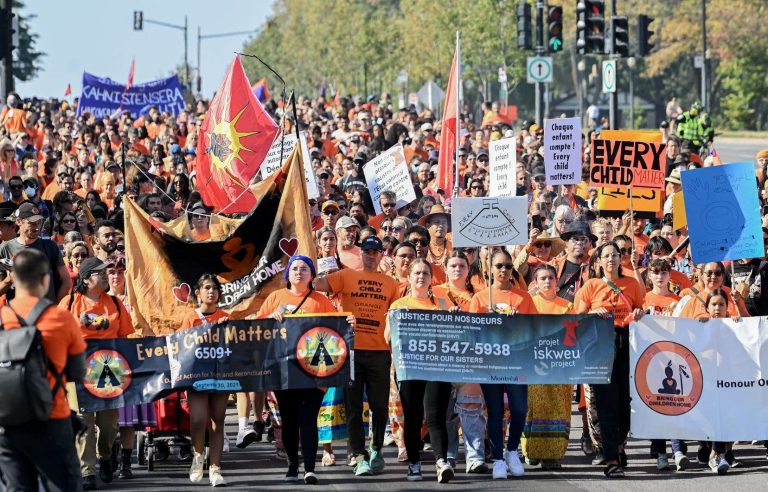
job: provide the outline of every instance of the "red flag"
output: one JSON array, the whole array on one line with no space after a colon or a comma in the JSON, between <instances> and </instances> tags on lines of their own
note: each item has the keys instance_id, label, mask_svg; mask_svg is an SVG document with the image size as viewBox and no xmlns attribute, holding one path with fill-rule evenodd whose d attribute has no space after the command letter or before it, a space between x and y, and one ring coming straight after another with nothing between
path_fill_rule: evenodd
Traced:
<instances>
[{"instance_id":1,"label":"red flag","mask_svg":"<svg viewBox=\"0 0 768 492\"><path fill-rule=\"evenodd\" d=\"M458 136L456 133L457 123L458 80L457 65L459 57L458 42L453 60L447 88L445 95L445 101L442 121L437 178L437 187L445 192L446 197L452 196L454 184L454 155L456 151Z\"/></svg>"},{"instance_id":2,"label":"red flag","mask_svg":"<svg viewBox=\"0 0 768 492\"><path fill-rule=\"evenodd\" d=\"M249 184L264 160L278 132L278 127L255 97L238 56L235 57L207 112L199 132L197 158L198 187L204 202L225 213L249 212L256 203L255 195L250 191Z\"/></svg>"},{"instance_id":3,"label":"red flag","mask_svg":"<svg viewBox=\"0 0 768 492\"><path fill-rule=\"evenodd\" d=\"M126 85L125 92L127 92L132 86L134 82L135 68L135 56L132 60L131 65L129 71L128 80Z\"/></svg>"},{"instance_id":4,"label":"red flag","mask_svg":"<svg viewBox=\"0 0 768 492\"><path fill-rule=\"evenodd\" d=\"M68 84L64 92L64 97L68 97L72 93L71 84Z\"/></svg>"}]
</instances>

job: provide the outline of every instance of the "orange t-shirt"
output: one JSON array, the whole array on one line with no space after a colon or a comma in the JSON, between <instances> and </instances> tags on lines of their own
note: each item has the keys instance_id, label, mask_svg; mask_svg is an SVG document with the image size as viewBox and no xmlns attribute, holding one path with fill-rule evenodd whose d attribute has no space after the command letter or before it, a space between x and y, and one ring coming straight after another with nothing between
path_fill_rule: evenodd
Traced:
<instances>
[{"instance_id":1,"label":"orange t-shirt","mask_svg":"<svg viewBox=\"0 0 768 492\"><path fill-rule=\"evenodd\" d=\"M296 295L292 293L286 288L272 292L263 303L257 314L257 318L263 319L267 317L281 306L286 306L285 314L312 314L335 313L337 312L330 300L320 293L316 291L312 291L302 305L305 295ZM294 313L299 304L301 304L300 310Z\"/></svg>"},{"instance_id":2,"label":"orange t-shirt","mask_svg":"<svg viewBox=\"0 0 768 492\"><path fill-rule=\"evenodd\" d=\"M70 311L78 321L84 339L99 339L122 338L134 333L131 319L123 304L118 299L115 303L109 294L102 292L98 301L94 303L82 294L76 293L65 296L59 303L59 307ZM71 295L75 296L70 310L68 307Z\"/></svg>"},{"instance_id":3,"label":"orange t-shirt","mask_svg":"<svg viewBox=\"0 0 768 492\"><path fill-rule=\"evenodd\" d=\"M705 302L708 296L707 292L702 290L698 290L698 296L694 294L693 289L689 288L680 292L680 296L681 300L687 296L679 313L679 317L695 319L703 317L710 317L705 305ZM730 297L731 289L723 285L720 288L729 295L727 308L730 317L739 316L738 309ZM742 309L746 312L746 307L742 305Z\"/></svg>"},{"instance_id":4,"label":"orange t-shirt","mask_svg":"<svg viewBox=\"0 0 768 492\"><path fill-rule=\"evenodd\" d=\"M205 233L201 234L197 233L193 228L190 229L190 234L194 240L199 242L204 241L209 241L211 238L211 234L210 229L206 230Z\"/></svg>"},{"instance_id":5,"label":"orange t-shirt","mask_svg":"<svg viewBox=\"0 0 768 492\"><path fill-rule=\"evenodd\" d=\"M48 308L36 322L36 326L41 333L43 345L46 355L58 372L63 372L66 365L68 356L82 353L87 349L86 345L77 322L69 311L53 306ZM71 413L63 387L54 396L50 419L68 419ZM10 303L11 307L22 317L26 317L37 303L38 298L31 297L13 299ZM3 323L6 329L11 329L19 327L16 316L8 310L3 309ZM49 371L47 377L51 388L55 386L55 381Z\"/></svg>"},{"instance_id":6,"label":"orange t-shirt","mask_svg":"<svg viewBox=\"0 0 768 492\"><path fill-rule=\"evenodd\" d=\"M437 286L433 287L434 296L443 297L451 301L451 306L458 306L460 311L468 311L473 294L468 289L458 289L451 287L450 283L446 282Z\"/></svg>"},{"instance_id":7,"label":"orange t-shirt","mask_svg":"<svg viewBox=\"0 0 768 492\"><path fill-rule=\"evenodd\" d=\"M538 310L529 293L520 289L513 287L508 290L501 290L492 286L492 297L494 312L505 313L511 308L515 308L519 314L537 314ZM475 313L487 313L489 294L489 289L484 289L474 295L470 303L469 311Z\"/></svg>"},{"instance_id":8,"label":"orange t-shirt","mask_svg":"<svg viewBox=\"0 0 768 492\"><path fill-rule=\"evenodd\" d=\"M674 305L680 300L680 297L671 292L666 295L662 295L656 294L651 291L648 291L645 296L643 305L643 309L649 310L649 314L656 315L670 315Z\"/></svg>"},{"instance_id":9,"label":"orange t-shirt","mask_svg":"<svg viewBox=\"0 0 768 492\"><path fill-rule=\"evenodd\" d=\"M543 298L539 293L531 297L537 309L540 314L546 314L559 315L571 313L573 309L573 304L567 300L561 297L556 297L551 301Z\"/></svg>"},{"instance_id":10,"label":"orange t-shirt","mask_svg":"<svg viewBox=\"0 0 768 492\"><path fill-rule=\"evenodd\" d=\"M226 312L217 308L212 314L205 314L201 312L198 315L198 310L193 310L186 314L182 320L178 330L183 330L209 323L214 323L223 318L229 316Z\"/></svg>"},{"instance_id":11,"label":"orange t-shirt","mask_svg":"<svg viewBox=\"0 0 768 492\"><path fill-rule=\"evenodd\" d=\"M614 326L628 326L626 319L633 309L642 307L644 299L640 285L635 278L625 276L611 281L620 290L627 302L600 278L589 279L577 292L573 302L577 312L581 312L581 307L586 305L586 311L589 312L601 307L605 308L614 314Z\"/></svg>"},{"instance_id":12,"label":"orange t-shirt","mask_svg":"<svg viewBox=\"0 0 768 492\"><path fill-rule=\"evenodd\" d=\"M389 276L376 272L372 273L348 269L342 269L327 276L332 293L340 295L342 308L350 312L356 317L357 323L355 330L355 349L384 351L390 349L384 338L384 334L387 312L391 304L399 297L398 286L397 282Z\"/></svg>"},{"instance_id":13,"label":"orange t-shirt","mask_svg":"<svg viewBox=\"0 0 768 492\"><path fill-rule=\"evenodd\" d=\"M339 248L337 251L342 264L347 268L355 270L363 270L362 253L359 247L354 246L348 250L346 250Z\"/></svg>"}]
</instances>

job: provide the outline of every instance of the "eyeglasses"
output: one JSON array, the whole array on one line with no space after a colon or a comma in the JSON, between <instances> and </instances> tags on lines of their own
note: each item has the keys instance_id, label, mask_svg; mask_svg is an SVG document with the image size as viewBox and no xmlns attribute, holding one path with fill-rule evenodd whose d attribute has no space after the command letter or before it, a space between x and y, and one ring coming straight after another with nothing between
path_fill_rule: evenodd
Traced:
<instances>
[{"instance_id":1,"label":"eyeglasses","mask_svg":"<svg viewBox=\"0 0 768 492\"><path fill-rule=\"evenodd\" d=\"M515 266L511 263L500 263L498 264L494 264L494 266L497 270L501 270L505 268L509 270L512 270L514 267Z\"/></svg>"},{"instance_id":2,"label":"eyeglasses","mask_svg":"<svg viewBox=\"0 0 768 492\"><path fill-rule=\"evenodd\" d=\"M421 238L417 239L414 239L408 240L415 245L421 246L423 247L428 245L429 243L430 242L426 239Z\"/></svg>"},{"instance_id":3,"label":"eyeglasses","mask_svg":"<svg viewBox=\"0 0 768 492\"><path fill-rule=\"evenodd\" d=\"M719 270L715 271L704 271L702 272L703 276L712 277L719 277L723 275L723 271Z\"/></svg>"},{"instance_id":4,"label":"eyeglasses","mask_svg":"<svg viewBox=\"0 0 768 492\"><path fill-rule=\"evenodd\" d=\"M604 260L619 258L621 254L617 253L609 253L611 254L603 255L600 258Z\"/></svg>"},{"instance_id":5,"label":"eyeglasses","mask_svg":"<svg viewBox=\"0 0 768 492\"><path fill-rule=\"evenodd\" d=\"M619 250L622 255L628 255L632 253L632 249L630 248L620 248Z\"/></svg>"},{"instance_id":6,"label":"eyeglasses","mask_svg":"<svg viewBox=\"0 0 768 492\"><path fill-rule=\"evenodd\" d=\"M334 209L330 209L332 210L324 210L322 213L325 215L334 216L339 214L339 211Z\"/></svg>"},{"instance_id":7,"label":"eyeglasses","mask_svg":"<svg viewBox=\"0 0 768 492\"><path fill-rule=\"evenodd\" d=\"M538 242L534 243L534 247L537 248L548 248L552 246L552 243L548 241L544 242Z\"/></svg>"},{"instance_id":8,"label":"eyeglasses","mask_svg":"<svg viewBox=\"0 0 768 492\"><path fill-rule=\"evenodd\" d=\"M116 247L117 250L120 251L125 251L125 245L122 244L118 244Z\"/></svg>"}]
</instances>

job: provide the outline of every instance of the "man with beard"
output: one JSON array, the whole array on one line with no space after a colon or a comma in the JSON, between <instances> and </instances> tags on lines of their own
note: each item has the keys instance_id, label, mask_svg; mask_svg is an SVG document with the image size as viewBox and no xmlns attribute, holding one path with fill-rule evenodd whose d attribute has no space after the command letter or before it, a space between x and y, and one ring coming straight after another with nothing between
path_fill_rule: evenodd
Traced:
<instances>
[{"instance_id":1,"label":"man with beard","mask_svg":"<svg viewBox=\"0 0 768 492\"><path fill-rule=\"evenodd\" d=\"M53 302L57 302L69 292L71 285L71 280L58 247L52 240L40 238L40 229L43 218L38 208L33 204L28 202L23 204L15 211L16 224L18 228L18 237L4 242L0 245L0 259L12 260L17 253L28 248L36 249L45 255L50 264L52 276L46 297ZM4 294L3 288L7 291L10 285L0 286L0 294Z\"/></svg>"},{"instance_id":2,"label":"man with beard","mask_svg":"<svg viewBox=\"0 0 768 492\"><path fill-rule=\"evenodd\" d=\"M96 252L96 256L104 261L117 249L117 233L113 222L109 220L100 220L95 223L94 245L94 249Z\"/></svg>"},{"instance_id":3,"label":"man with beard","mask_svg":"<svg viewBox=\"0 0 768 492\"><path fill-rule=\"evenodd\" d=\"M566 243L565 256L556 257L552 262L557 271L558 285L558 296L572 302L576 292L589 277L588 265L590 256L586 253L598 239L590 231L586 223L582 221L575 221L568 225L565 231L559 236Z\"/></svg>"},{"instance_id":4,"label":"man with beard","mask_svg":"<svg viewBox=\"0 0 768 492\"><path fill-rule=\"evenodd\" d=\"M341 261L344 267L356 270L363 270L363 265L360 248L355 245L360 227L356 220L347 216L343 216L338 221L335 228L337 237L337 250Z\"/></svg>"},{"instance_id":5,"label":"man with beard","mask_svg":"<svg viewBox=\"0 0 768 492\"><path fill-rule=\"evenodd\" d=\"M386 190L381 192L379 199L380 208L382 212L368 220L368 224L374 227L377 231L381 231L381 225L386 219L391 221L398 217L397 200L396 192L390 190Z\"/></svg>"}]
</instances>

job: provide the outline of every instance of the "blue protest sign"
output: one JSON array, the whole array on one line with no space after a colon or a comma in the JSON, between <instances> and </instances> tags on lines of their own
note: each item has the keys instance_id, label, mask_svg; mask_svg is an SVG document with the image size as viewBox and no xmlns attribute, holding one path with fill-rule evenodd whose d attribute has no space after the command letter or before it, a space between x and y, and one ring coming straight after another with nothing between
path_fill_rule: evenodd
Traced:
<instances>
[{"instance_id":1,"label":"blue protest sign","mask_svg":"<svg viewBox=\"0 0 768 492\"><path fill-rule=\"evenodd\" d=\"M460 383L515 384L605 384L610 382L615 349L613 320L600 318L596 315L515 315L455 313L441 311L401 310L389 311L389 325L391 329L393 358L398 380L422 380Z\"/></svg>"},{"instance_id":2,"label":"blue protest sign","mask_svg":"<svg viewBox=\"0 0 768 492\"><path fill-rule=\"evenodd\" d=\"M684 199L689 231L692 258L695 263L762 257L764 256L760 209L757 194L757 186L753 162L739 162L682 172L681 177L684 194Z\"/></svg>"},{"instance_id":3,"label":"blue protest sign","mask_svg":"<svg viewBox=\"0 0 768 492\"><path fill-rule=\"evenodd\" d=\"M126 91L126 86L107 78L103 78L84 72L83 77L83 87L77 110L77 116L87 112L98 118L108 117L118 110L127 110L131 112L134 118L147 113L150 106L157 106L160 112L164 112L176 115L184 109L185 105L183 90L177 75L141 84L135 84Z\"/></svg>"}]
</instances>

